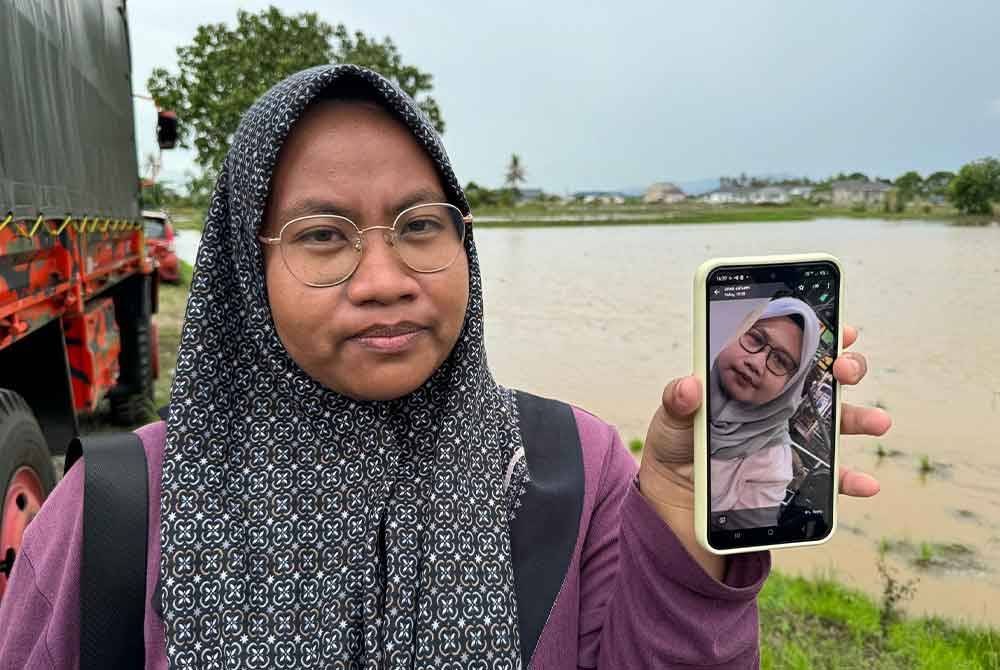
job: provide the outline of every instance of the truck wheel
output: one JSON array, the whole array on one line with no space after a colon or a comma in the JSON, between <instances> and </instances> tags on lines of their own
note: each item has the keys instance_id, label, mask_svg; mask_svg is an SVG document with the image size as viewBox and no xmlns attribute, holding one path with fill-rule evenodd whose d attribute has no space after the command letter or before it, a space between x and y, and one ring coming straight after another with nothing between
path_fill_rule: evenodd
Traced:
<instances>
[{"instance_id":1,"label":"truck wheel","mask_svg":"<svg viewBox=\"0 0 1000 670\"><path fill-rule=\"evenodd\" d=\"M134 426L148 422L153 418L153 403L155 390L152 340L153 340L151 319L147 318L144 322L135 326L136 357L137 373L141 382L127 391L112 392L109 396L113 421L124 426Z\"/></svg>"},{"instance_id":2,"label":"truck wheel","mask_svg":"<svg viewBox=\"0 0 1000 670\"><path fill-rule=\"evenodd\" d=\"M24 530L38 512L43 502L55 485L55 473L43 434L30 408L20 395L8 390L0 389L0 482L3 486L2 508L0 512L0 598L3 593L16 555L20 548Z\"/></svg>"}]
</instances>

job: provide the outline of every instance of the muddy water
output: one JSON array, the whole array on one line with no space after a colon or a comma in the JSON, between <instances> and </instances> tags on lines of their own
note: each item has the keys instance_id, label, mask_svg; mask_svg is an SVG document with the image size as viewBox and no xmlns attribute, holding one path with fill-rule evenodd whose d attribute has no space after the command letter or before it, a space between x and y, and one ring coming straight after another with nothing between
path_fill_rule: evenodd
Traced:
<instances>
[{"instance_id":1,"label":"muddy water","mask_svg":"<svg viewBox=\"0 0 1000 670\"><path fill-rule=\"evenodd\" d=\"M934 551L930 568L915 567L912 552L891 550L890 560L901 576L920 579L910 610L1000 626L1000 469L1000 227L962 228L923 222L821 220L816 222L479 230L477 236L485 280L487 341L491 365L502 383L571 401L616 424L625 440L642 437L665 382L691 368L691 277L700 260L715 256L825 250L844 261L846 286L845 319L862 330L857 348L869 357L870 374L861 387L846 391L847 402L884 405L894 416L895 426L884 439L845 437L842 461L878 475L884 490L872 501L843 500L840 532L824 547L774 552L778 569L810 575L825 573L878 596L880 585L875 566L879 541L958 544L972 553ZM923 455L935 468L923 478L919 471ZM879 459L876 444L901 453Z\"/></svg>"}]
</instances>

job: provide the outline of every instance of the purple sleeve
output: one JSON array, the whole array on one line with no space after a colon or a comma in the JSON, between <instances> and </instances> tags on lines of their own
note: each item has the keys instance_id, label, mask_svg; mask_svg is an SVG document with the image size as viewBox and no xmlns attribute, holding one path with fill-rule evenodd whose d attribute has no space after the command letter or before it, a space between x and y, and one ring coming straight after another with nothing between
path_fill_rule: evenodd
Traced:
<instances>
[{"instance_id":1,"label":"purple sleeve","mask_svg":"<svg viewBox=\"0 0 1000 670\"><path fill-rule=\"evenodd\" d=\"M80 605L79 585L83 534L83 511L84 463L81 458L58 484L27 528L5 593L0 603L0 669L37 670L71 670L79 667ZM164 423L160 422L138 429L146 450L149 481L150 508L147 569L147 605L145 617L146 667L155 670L166 668L163 628L148 604L156 578L159 558L158 525L159 477L165 431Z\"/></svg>"},{"instance_id":2,"label":"purple sleeve","mask_svg":"<svg viewBox=\"0 0 1000 670\"><path fill-rule=\"evenodd\" d=\"M765 552L730 557L725 582L719 582L706 573L689 554L670 529L640 493L635 483L635 463L614 429L608 428L610 442L597 498L581 561L580 667L593 668L756 668L759 662L759 644L757 595L770 570L770 555Z\"/></svg>"},{"instance_id":3,"label":"purple sleeve","mask_svg":"<svg viewBox=\"0 0 1000 670\"><path fill-rule=\"evenodd\" d=\"M83 468L81 463L73 466L52 492L27 528L0 606L0 668L15 668L30 670L55 668L66 669L78 667L79 630L79 586L82 533Z\"/></svg>"}]
</instances>

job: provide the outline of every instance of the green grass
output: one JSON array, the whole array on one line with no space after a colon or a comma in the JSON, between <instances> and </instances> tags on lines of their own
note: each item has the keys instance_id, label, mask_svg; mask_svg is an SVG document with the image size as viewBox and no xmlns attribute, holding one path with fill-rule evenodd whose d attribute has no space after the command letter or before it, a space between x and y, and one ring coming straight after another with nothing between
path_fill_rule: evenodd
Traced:
<instances>
[{"instance_id":1,"label":"green grass","mask_svg":"<svg viewBox=\"0 0 1000 670\"><path fill-rule=\"evenodd\" d=\"M199 209L188 207L178 207L176 208L167 208L174 226L175 230L195 230L200 232L202 228L204 216L204 212Z\"/></svg>"},{"instance_id":2,"label":"green grass","mask_svg":"<svg viewBox=\"0 0 1000 670\"><path fill-rule=\"evenodd\" d=\"M622 205L542 204L532 203L514 207L478 207L473 213L478 217L505 217L503 221L477 221L476 226L480 228L585 226L598 225L659 225L668 224L796 221L820 218L838 218L904 220L923 219L975 225L984 223L981 218L961 217L952 207L942 206L913 208L900 212L887 212L880 208L845 208L826 205L813 205L801 202L784 205L712 205L691 202L672 205L646 205L633 203ZM569 217L594 217L590 220L552 221L549 217ZM622 220L613 218L622 215L641 215L648 218L637 220Z\"/></svg>"},{"instance_id":3,"label":"green grass","mask_svg":"<svg viewBox=\"0 0 1000 670\"><path fill-rule=\"evenodd\" d=\"M169 396L180 338L182 322L193 271L191 264L180 260L180 282L175 285L161 283L159 290L159 310L155 318L158 326L159 338L159 355L160 375L156 381L154 406L158 408L169 403Z\"/></svg>"},{"instance_id":4,"label":"green grass","mask_svg":"<svg viewBox=\"0 0 1000 670\"><path fill-rule=\"evenodd\" d=\"M869 597L826 578L807 579L772 573L760 595L762 669L817 669L914 670L1000 670L1000 633L991 629L960 626L935 618L906 618L890 624L883 635L878 604Z\"/></svg>"}]
</instances>

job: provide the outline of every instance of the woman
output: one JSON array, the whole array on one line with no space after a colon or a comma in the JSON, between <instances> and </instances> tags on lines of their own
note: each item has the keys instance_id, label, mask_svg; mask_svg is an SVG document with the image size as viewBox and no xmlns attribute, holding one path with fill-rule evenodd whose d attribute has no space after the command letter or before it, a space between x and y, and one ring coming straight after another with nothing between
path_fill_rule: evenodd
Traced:
<instances>
[{"instance_id":1,"label":"woman","mask_svg":"<svg viewBox=\"0 0 1000 670\"><path fill-rule=\"evenodd\" d=\"M518 668L522 662L508 524L518 488L503 485L522 448L514 394L495 382L486 364L480 275L467 202L435 132L411 100L377 74L354 66L321 66L290 77L265 94L245 115L223 168L206 221L180 346L168 421L140 429L150 465L151 524L147 594L163 591L146 612L146 667ZM756 663L758 640L755 598L770 565L767 553L722 560L697 548L690 509L691 418L701 392L696 380L689 378L668 385L650 428L646 456L639 472L612 427L575 408L585 488L572 554L530 660L531 668L664 668L682 664L746 667ZM81 474L75 465L30 527L0 611L0 658L23 668L70 667L76 657ZM856 431L887 430L887 416L860 409L849 415ZM872 496L878 484L863 475L843 479L847 492ZM462 241L457 249L428 245L442 236ZM852 384L864 375L841 365L841 380Z\"/></svg>"},{"instance_id":2,"label":"woman","mask_svg":"<svg viewBox=\"0 0 1000 670\"><path fill-rule=\"evenodd\" d=\"M719 353L711 368L709 380L712 510L716 512L733 510L766 508L769 512L761 520L774 524L787 487L793 478L793 457L788 425L803 400L803 388L819 343L819 323L812 309L800 300L784 296L770 302L751 326L733 337Z\"/></svg>"}]
</instances>

